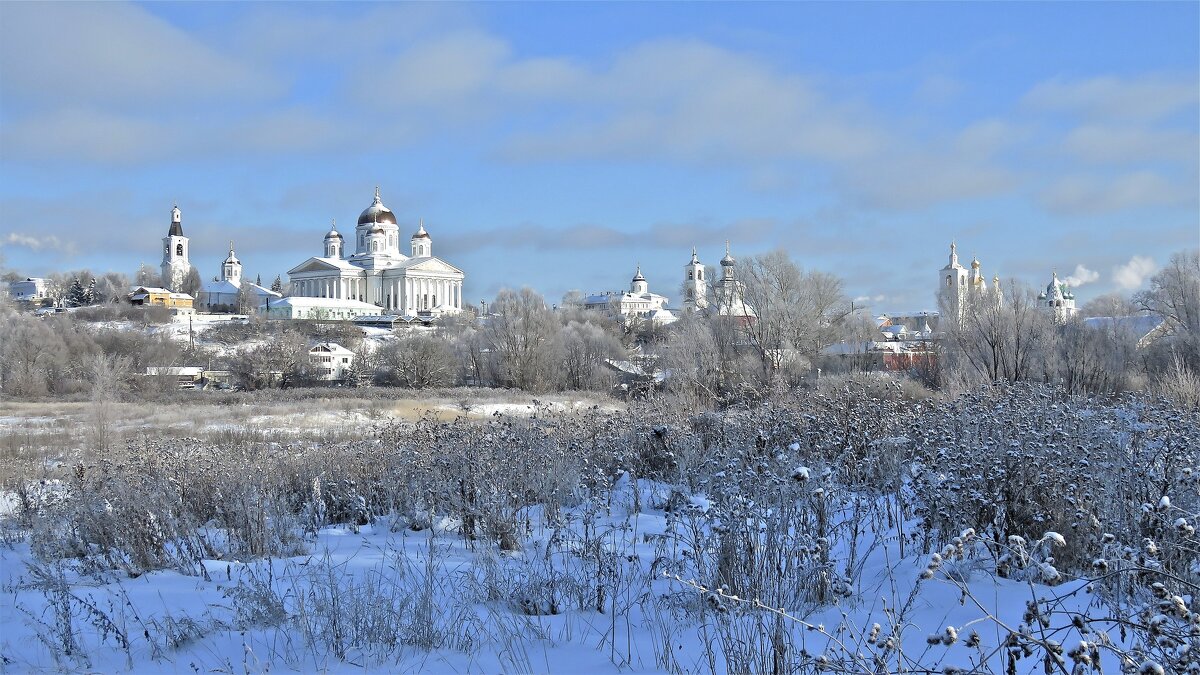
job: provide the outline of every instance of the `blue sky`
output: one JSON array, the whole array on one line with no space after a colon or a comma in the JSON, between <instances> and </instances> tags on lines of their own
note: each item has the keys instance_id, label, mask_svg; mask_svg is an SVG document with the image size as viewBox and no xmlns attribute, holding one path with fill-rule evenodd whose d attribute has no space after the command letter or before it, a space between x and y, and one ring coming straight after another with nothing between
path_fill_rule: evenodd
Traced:
<instances>
[{"instance_id":1,"label":"blue sky","mask_svg":"<svg viewBox=\"0 0 1200 675\"><path fill-rule=\"evenodd\" d=\"M211 278L232 238L248 272L269 279L319 252L331 218L350 229L377 185L403 225L424 219L440 255L467 272L465 299L491 298L501 287L532 286L554 301L567 291L624 288L639 261L653 289L675 297L692 245L712 265L729 239L739 258L784 247L801 266L838 273L850 295L882 312L932 308L935 277L953 237L966 258L978 254L986 274L1042 285L1052 269L1079 282L1078 297L1138 289L1172 252L1200 244L1200 4L1106 3L522 3L455 4L185 3L0 3L0 254L6 267L28 275L82 267L131 272L142 262L155 266L173 200L179 201L195 264Z\"/></svg>"}]
</instances>

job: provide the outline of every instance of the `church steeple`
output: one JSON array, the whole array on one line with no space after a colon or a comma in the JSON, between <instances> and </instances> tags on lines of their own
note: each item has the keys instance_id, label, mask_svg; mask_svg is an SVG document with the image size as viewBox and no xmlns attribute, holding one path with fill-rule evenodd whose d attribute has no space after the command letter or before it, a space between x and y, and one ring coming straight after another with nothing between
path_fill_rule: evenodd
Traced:
<instances>
[{"instance_id":1,"label":"church steeple","mask_svg":"<svg viewBox=\"0 0 1200 675\"><path fill-rule=\"evenodd\" d=\"M704 266L698 258L697 251L693 245L690 261L685 266L685 277L683 287L684 294L683 305L684 311L694 311L704 309L707 305L707 289Z\"/></svg>"},{"instance_id":2,"label":"church steeple","mask_svg":"<svg viewBox=\"0 0 1200 675\"><path fill-rule=\"evenodd\" d=\"M163 258L160 266L162 283L166 287L173 291L178 291L182 288L183 282L191 268L188 258L189 240L183 233L181 221L181 212L177 203L173 203L173 207L171 211L171 221L168 235L163 238Z\"/></svg>"}]
</instances>

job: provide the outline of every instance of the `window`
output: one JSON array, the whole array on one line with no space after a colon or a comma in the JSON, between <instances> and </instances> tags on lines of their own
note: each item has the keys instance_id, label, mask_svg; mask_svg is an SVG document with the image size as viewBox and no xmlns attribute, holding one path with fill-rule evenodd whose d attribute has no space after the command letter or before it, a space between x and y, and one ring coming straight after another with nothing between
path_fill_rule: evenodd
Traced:
<instances>
[{"instance_id":1,"label":"window","mask_svg":"<svg viewBox=\"0 0 1200 675\"><path fill-rule=\"evenodd\" d=\"M704 274L703 270L698 270L698 277L699 281L704 279Z\"/></svg>"},{"instance_id":2,"label":"window","mask_svg":"<svg viewBox=\"0 0 1200 675\"><path fill-rule=\"evenodd\" d=\"M689 269L688 276L688 280L693 280L694 276L694 272L690 270Z\"/></svg>"},{"instance_id":3,"label":"window","mask_svg":"<svg viewBox=\"0 0 1200 675\"><path fill-rule=\"evenodd\" d=\"M178 243L176 249L176 255L181 257L184 255L183 250L184 252L184 248L182 243Z\"/></svg>"},{"instance_id":4,"label":"window","mask_svg":"<svg viewBox=\"0 0 1200 675\"><path fill-rule=\"evenodd\" d=\"M349 363L349 358L347 357L343 357L342 359L342 363Z\"/></svg>"}]
</instances>

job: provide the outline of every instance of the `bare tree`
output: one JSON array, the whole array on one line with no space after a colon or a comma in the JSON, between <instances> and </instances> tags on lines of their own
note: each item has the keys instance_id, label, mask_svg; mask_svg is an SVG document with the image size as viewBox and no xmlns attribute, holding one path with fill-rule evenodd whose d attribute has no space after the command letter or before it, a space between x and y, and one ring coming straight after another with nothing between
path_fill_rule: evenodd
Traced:
<instances>
[{"instance_id":1,"label":"bare tree","mask_svg":"<svg viewBox=\"0 0 1200 675\"><path fill-rule=\"evenodd\" d=\"M1135 300L1140 307L1164 319L1164 334L1171 336L1171 340L1163 341L1166 347L1179 354L1184 367L1200 374L1200 250L1176 252L1165 267L1151 278L1150 288L1136 295Z\"/></svg>"},{"instance_id":2,"label":"bare tree","mask_svg":"<svg viewBox=\"0 0 1200 675\"><path fill-rule=\"evenodd\" d=\"M1135 303L1128 297L1118 292L1113 292L1098 296L1089 301L1079 309L1079 316L1084 317L1116 317L1131 316L1143 311L1142 307Z\"/></svg>"},{"instance_id":3,"label":"bare tree","mask_svg":"<svg viewBox=\"0 0 1200 675\"><path fill-rule=\"evenodd\" d=\"M500 384L532 391L544 390L554 384L558 374L554 365L560 361L554 353L556 347L555 340L559 327L556 317L546 306L543 297L531 289L525 288L519 292L503 289L490 307L491 312L484 330L493 357L496 377Z\"/></svg>"},{"instance_id":4,"label":"bare tree","mask_svg":"<svg viewBox=\"0 0 1200 675\"><path fill-rule=\"evenodd\" d=\"M1013 381L1040 380L1046 375L1046 352L1050 346L1054 329L1051 315L1040 308L1032 290L1014 284L1003 297L991 290L967 296L959 322L955 321L954 310L942 307L942 324L950 349L943 352L960 375L970 375L990 381L1006 380Z\"/></svg>"},{"instance_id":5,"label":"bare tree","mask_svg":"<svg viewBox=\"0 0 1200 675\"><path fill-rule=\"evenodd\" d=\"M198 270L195 266L191 266L188 271L183 280L179 292L191 295L193 298L197 298L203 282Z\"/></svg>"},{"instance_id":6,"label":"bare tree","mask_svg":"<svg viewBox=\"0 0 1200 675\"><path fill-rule=\"evenodd\" d=\"M134 275L134 285L149 287L158 286L161 281L161 277L159 273L154 271L142 262Z\"/></svg>"},{"instance_id":7,"label":"bare tree","mask_svg":"<svg viewBox=\"0 0 1200 675\"><path fill-rule=\"evenodd\" d=\"M594 388L608 380L603 365L606 359L621 358L624 354L624 350L619 340L597 324L572 321L559 334L560 353L563 359L563 373L564 383L567 388L580 390Z\"/></svg>"},{"instance_id":8,"label":"bare tree","mask_svg":"<svg viewBox=\"0 0 1200 675\"><path fill-rule=\"evenodd\" d=\"M777 251L751 258L746 262L741 273L745 303L754 308L755 318L741 323L746 340L758 353L764 373L778 371L785 362L799 356L811 358L840 338L847 318L855 309L843 292L841 279L823 272L805 272L793 262L783 250Z\"/></svg>"},{"instance_id":9,"label":"bare tree","mask_svg":"<svg viewBox=\"0 0 1200 675\"><path fill-rule=\"evenodd\" d=\"M438 336L414 334L400 338L380 348L378 356L381 370L389 384L414 388L425 388L453 385L457 379L458 367L453 347L447 339Z\"/></svg>"}]
</instances>

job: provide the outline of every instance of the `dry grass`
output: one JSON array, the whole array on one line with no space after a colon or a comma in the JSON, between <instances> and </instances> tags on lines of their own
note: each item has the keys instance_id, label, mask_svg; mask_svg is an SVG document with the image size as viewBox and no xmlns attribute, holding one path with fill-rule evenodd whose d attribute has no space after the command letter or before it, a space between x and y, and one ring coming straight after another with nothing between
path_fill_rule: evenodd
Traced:
<instances>
[{"instance_id":1,"label":"dry grass","mask_svg":"<svg viewBox=\"0 0 1200 675\"><path fill-rule=\"evenodd\" d=\"M230 403L224 400L207 400L203 393L186 402L145 403L124 401L111 403L109 424L116 437L190 437L218 442L244 433L264 439L352 440L374 424L392 421L412 422L430 418L443 422L490 419L497 410L507 415L522 416L559 412L598 405L605 410L621 410L625 405L606 398L567 394L539 398L500 390L482 394L450 391L441 396L387 399L376 396L353 398L340 391L338 397L297 400ZM91 449L89 431L94 425L93 402L48 400L42 401L7 401L0 402L0 487L12 487L13 481L64 478L76 464L92 465L98 458Z\"/></svg>"}]
</instances>

